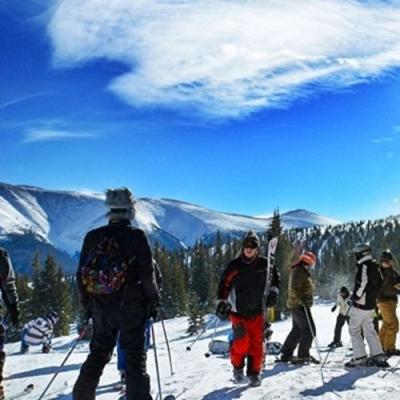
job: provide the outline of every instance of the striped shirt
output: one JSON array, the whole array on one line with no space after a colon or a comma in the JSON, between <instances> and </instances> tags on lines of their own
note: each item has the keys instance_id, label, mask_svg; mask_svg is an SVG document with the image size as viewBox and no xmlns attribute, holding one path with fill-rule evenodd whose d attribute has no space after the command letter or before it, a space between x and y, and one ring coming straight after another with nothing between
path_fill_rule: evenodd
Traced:
<instances>
[{"instance_id":1,"label":"striped shirt","mask_svg":"<svg viewBox=\"0 0 400 400\"><path fill-rule=\"evenodd\" d=\"M53 324L48 318L39 317L34 320L30 321L24 325L24 341L29 345L41 345L39 344L47 345L51 343L51 338L53 331Z\"/></svg>"}]
</instances>

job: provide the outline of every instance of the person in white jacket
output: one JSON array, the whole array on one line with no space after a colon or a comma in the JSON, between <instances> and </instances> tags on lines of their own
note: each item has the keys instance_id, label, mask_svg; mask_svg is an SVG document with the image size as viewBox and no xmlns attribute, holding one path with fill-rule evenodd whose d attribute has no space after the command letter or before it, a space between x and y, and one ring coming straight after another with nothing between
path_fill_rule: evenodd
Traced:
<instances>
[{"instance_id":1,"label":"person in white jacket","mask_svg":"<svg viewBox=\"0 0 400 400\"><path fill-rule=\"evenodd\" d=\"M26 353L29 351L29 347L32 346L42 345L42 353L49 353L51 349L51 340L53 333L54 326L58 320L58 315L55 311L51 311L44 316L39 317L26 323L23 328L21 334L21 353Z\"/></svg>"},{"instance_id":2,"label":"person in white jacket","mask_svg":"<svg viewBox=\"0 0 400 400\"><path fill-rule=\"evenodd\" d=\"M339 308L339 312L337 316L334 334L334 338L332 342L327 347L333 348L342 347L343 345L341 341L341 335L342 329L345 323L349 324L349 318L348 314L349 310L349 306L348 301L349 303L350 293L349 291L344 285L340 290L335 304L330 311L335 312L338 306Z\"/></svg>"}]
</instances>

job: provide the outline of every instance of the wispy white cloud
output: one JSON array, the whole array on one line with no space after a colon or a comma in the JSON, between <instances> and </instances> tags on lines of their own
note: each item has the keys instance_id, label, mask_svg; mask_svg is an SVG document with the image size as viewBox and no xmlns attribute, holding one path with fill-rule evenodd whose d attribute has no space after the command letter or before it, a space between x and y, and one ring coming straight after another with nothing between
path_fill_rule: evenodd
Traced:
<instances>
[{"instance_id":1,"label":"wispy white cloud","mask_svg":"<svg viewBox=\"0 0 400 400\"><path fill-rule=\"evenodd\" d=\"M383 144L392 142L397 141L400 139L400 130L398 126L393 126L392 129L392 133L388 135L374 138L370 140L371 143L376 144Z\"/></svg>"},{"instance_id":2,"label":"wispy white cloud","mask_svg":"<svg viewBox=\"0 0 400 400\"><path fill-rule=\"evenodd\" d=\"M43 128L45 129L37 128L31 128L25 132L22 143L25 144L36 142L54 141L61 140L79 139L88 138L92 138L96 136L95 134L91 133L81 133L68 131L64 130L53 129Z\"/></svg>"},{"instance_id":3,"label":"wispy white cloud","mask_svg":"<svg viewBox=\"0 0 400 400\"><path fill-rule=\"evenodd\" d=\"M44 92L42 93L37 93L29 95L23 96L1 103L0 104L0 109L4 109L12 106L22 102L28 101L35 98L44 96L52 94L49 92Z\"/></svg>"},{"instance_id":4,"label":"wispy white cloud","mask_svg":"<svg viewBox=\"0 0 400 400\"><path fill-rule=\"evenodd\" d=\"M377 78L400 66L400 1L312 0L119 0L61 0L51 13L48 28L54 51L54 65L59 66L72 66L102 57L126 63L132 69L110 82L109 89L133 106L162 106L172 108L191 107L208 116L225 118L240 117L265 108L289 106L293 101L327 90L337 90Z\"/></svg>"},{"instance_id":5,"label":"wispy white cloud","mask_svg":"<svg viewBox=\"0 0 400 400\"><path fill-rule=\"evenodd\" d=\"M383 137L375 138L370 141L375 144L380 144L392 142L396 140L397 139L393 136L385 136Z\"/></svg>"}]
</instances>

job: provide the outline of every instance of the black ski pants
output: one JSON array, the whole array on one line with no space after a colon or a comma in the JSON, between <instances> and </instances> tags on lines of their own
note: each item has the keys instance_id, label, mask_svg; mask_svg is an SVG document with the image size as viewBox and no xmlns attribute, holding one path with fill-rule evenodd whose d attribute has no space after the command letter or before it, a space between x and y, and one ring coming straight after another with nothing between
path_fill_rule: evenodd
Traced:
<instances>
[{"instance_id":1,"label":"black ski pants","mask_svg":"<svg viewBox=\"0 0 400 400\"><path fill-rule=\"evenodd\" d=\"M342 329L345 323L345 322L349 323L349 316L347 315L343 315L339 313L337 317L334 334L334 342L337 343L341 342L341 335Z\"/></svg>"},{"instance_id":2,"label":"black ski pants","mask_svg":"<svg viewBox=\"0 0 400 400\"><path fill-rule=\"evenodd\" d=\"M316 333L315 325L309 308L302 307L289 310L292 316L292 329L286 339L280 352L285 355L292 356L295 349L299 344L298 353L298 357L305 358L310 356L309 352L313 341L313 337Z\"/></svg>"},{"instance_id":3,"label":"black ski pants","mask_svg":"<svg viewBox=\"0 0 400 400\"><path fill-rule=\"evenodd\" d=\"M4 347L6 336L6 329L2 321L2 318L0 318L0 388L2 387L3 377L3 373L6 355L4 351Z\"/></svg>"},{"instance_id":4,"label":"black ski pants","mask_svg":"<svg viewBox=\"0 0 400 400\"><path fill-rule=\"evenodd\" d=\"M93 323L93 334L90 346L90 353L82 367L78 378L74 386L73 395L73 400L94 400L96 395L96 389L105 366L111 359L116 342L118 332L120 332L119 340L126 357L126 384L128 400L153 400L150 391L150 379L146 371L145 330L145 322L147 318L147 313L143 305L125 305L118 308L95 308L92 313Z\"/></svg>"}]
</instances>

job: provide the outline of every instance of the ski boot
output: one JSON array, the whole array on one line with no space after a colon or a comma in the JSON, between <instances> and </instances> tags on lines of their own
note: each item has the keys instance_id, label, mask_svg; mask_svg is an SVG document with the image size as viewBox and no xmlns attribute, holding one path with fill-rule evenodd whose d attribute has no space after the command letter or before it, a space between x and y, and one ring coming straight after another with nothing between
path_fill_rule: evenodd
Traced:
<instances>
[{"instance_id":1,"label":"ski boot","mask_svg":"<svg viewBox=\"0 0 400 400\"><path fill-rule=\"evenodd\" d=\"M294 365L295 364L301 364L320 364L320 361L313 357L314 356L309 355L309 356L302 357L298 357L294 360L292 361Z\"/></svg>"},{"instance_id":2,"label":"ski boot","mask_svg":"<svg viewBox=\"0 0 400 400\"><path fill-rule=\"evenodd\" d=\"M243 383L244 379L244 377L243 368L234 368L233 371L233 379L235 382L236 383Z\"/></svg>"},{"instance_id":3,"label":"ski boot","mask_svg":"<svg viewBox=\"0 0 400 400\"><path fill-rule=\"evenodd\" d=\"M23 343L21 343L20 353L23 354L25 354L29 352L29 346Z\"/></svg>"},{"instance_id":4,"label":"ski boot","mask_svg":"<svg viewBox=\"0 0 400 400\"><path fill-rule=\"evenodd\" d=\"M276 363L289 363L294 361L294 360L293 356L288 354L282 353L281 353L279 358L278 356L275 360Z\"/></svg>"},{"instance_id":5,"label":"ski boot","mask_svg":"<svg viewBox=\"0 0 400 400\"><path fill-rule=\"evenodd\" d=\"M391 350L387 350L384 352L386 357L386 358L390 358L392 356L400 356L400 350L398 349L395 349Z\"/></svg>"},{"instance_id":6,"label":"ski boot","mask_svg":"<svg viewBox=\"0 0 400 400\"><path fill-rule=\"evenodd\" d=\"M343 347L343 345L341 341L337 342L334 341L332 342L329 344L328 343L328 347L332 349L336 348Z\"/></svg>"},{"instance_id":7,"label":"ski boot","mask_svg":"<svg viewBox=\"0 0 400 400\"><path fill-rule=\"evenodd\" d=\"M259 374L250 374L252 375L248 375L249 381L249 386L256 387L260 386L261 384L261 380Z\"/></svg>"},{"instance_id":8,"label":"ski boot","mask_svg":"<svg viewBox=\"0 0 400 400\"><path fill-rule=\"evenodd\" d=\"M365 355L364 357L356 358L352 358L347 362L344 365L345 367L350 368L365 366L367 365L367 358Z\"/></svg>"},{"instance_id":9,"label":"ski boot","mask_svg":"<svg viewBox=\"0 0 400 400\"><path fill-rule=\"evenodd\" d=\"M366 364L368 366L383 368L387 368L390 367L390 366L386 360L384 354L381 354L373 356L369 357Z\"/></svg>"}]
</instances>

